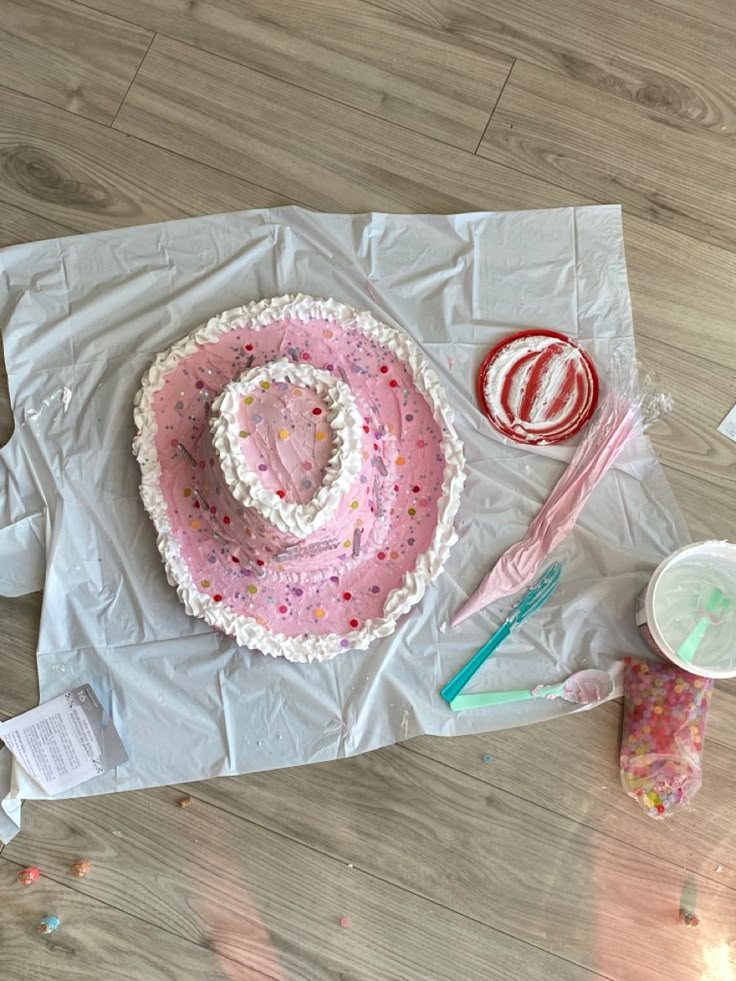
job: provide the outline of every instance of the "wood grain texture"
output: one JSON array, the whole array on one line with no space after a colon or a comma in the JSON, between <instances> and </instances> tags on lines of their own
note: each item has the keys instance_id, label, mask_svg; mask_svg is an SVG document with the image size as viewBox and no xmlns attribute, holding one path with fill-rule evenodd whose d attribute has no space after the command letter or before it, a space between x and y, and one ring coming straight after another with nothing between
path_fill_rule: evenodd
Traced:
<instances>
[{"instance_id":1,"label":"wood grain texture","mask_svg":"<svg viewBox=\"0 0 736 981\"><path fill-rule=\"evenodd\" d=\"M429 212L562 206L590 202L591 197L568 191L487 160L481 160L349 110L330 111L327 101L205 54L194 57L187 47L159 38L151 49L115 125L244 177L271 186L312 207L339 210L417 210ZM736 279L736 259L728 252L661 228L651 221L626 216L626 249L637 261L629 263L637 322L646 334L691 349L693 328L704 334L699 354L718 360L731 346L724 329L731 323L731 293L725 284ZM270 116L274 122L265 133L260 120ZM366 140L374 148L370 159L363 153ZM227 72L227 83L213 83Z\"/></svg>"},{"instance_id":2,"label":"wood grain texture","mask_svg":"<svg viewBox=\"0 0 736 981\"><path fill-rule=\"evenodd\" d=\"M13 93L3 92L0 101L0 200L83 232L179 218L197 214L265 207L288 202L281 193L267 191L144 142Z\"/></svg>"},{"instance_id":3,"label":"wood grain texture","mask_svg":"<svg viewBox=\"0 0 736 981\"><path fill-rule=\"evenodd\" d=\"M29 212L0 201L0 248L23 243L66 236L74 234L74 230L40 215Z\"/></svg>"},{"instance_id":4,"label":"wood grain texture","mask_svg":"<svg viewBox=\"0 0 736 981\"><path fill-rule=\"evenodd\" d=\"M0 335L0 448L6 445L11 438L13 434L15 426L12 415L7 374L4 361L4 351L2 341L2 337Z\"/></svg>"},{"instance_id":5,"label":"wood grain texture","mask_svg":"<svg viewBox=\"0 0 736 981\"><path fill-rule=\"evenodd\" d=\"M357 0L200 0L194 5L177 0L127 0L123 15L133 22L351 106L454 145L475 150L513 61L508 56L476 49L449 34L392 15ZM122 12L117 0L89 0L92 6L112 14Z\"/></svg>"},{"instance_id":6,"label":"wood grain texture","mask_svg":"<svg viewBox=\"0 0 736 981\"><path fill-rule=\"evenodd\" d=\"M118 109L153 36L151 32L69 0L0 0L0 84L86 117L110 124Z\"/></svg>"},{"instance_id":7,"label":"wood grain texture","mask_svg":"<svg viewBox=\"0 0 736 981\"><path fill-rule=\"evenodd\" d=\"M698 0L697 4L689 0L657 0L666 8L695 16L712 24L719 25L729 31L736 31L736 7L731 0Z\"/></svg>"},{"instance_id":8,"label":"wood grain texture","mask_svg":"<svg viewBox=\"0 0 736 981\"><path fill-rule=\"evenodd\" d=\"M38 636L42 598L40 592L19 598L0 597L0 630L2 634L2 643L0 649L0 672L2 679L0 686L0 710L10 716L18 714L31 708L38 704L38 686L35 654Z\"/></svg>"},{"instance_id":9,"label":"wood grain texture","mask_svg":"<svg viewBox=\"0 0 736 981\"><path fill-rule=\"evenodd\" d=\"M734 307L733 288L736 283L736 257L733 253L625 213L624 224L627 265L637 337L642 335L662 342L683 355L682 364L685 368L689 353L722 365L733 364L736 348L733 342Z\"/></svg>"},{"instance_id":10,"label":"wood grain texture","mask_svg":"<svg viewBox=\"0 0 736 981\"><path fill-rule=\"evenodd\" d=\"M736 91L732 82L736 69L736 24L730 23L728 31L699 17L700 7L690 0L678 0L688 12L663 7L657 0L557 0L553 4L545 0L453 0L369 0L372 4L461 38L476 47L481 46L554 71L604 92L679 120L689 121L728 137L736 135ZM729 4L729 0L709 0L713 3Z\"/></svg>"},{"instance_id":11,"label":"wood grain texture","mask_svg":"<svg viewBox=\"0 0 736 981\"><path fill-rule=\"evenodd\" d=\"M150 925L140 918L98 902L74 888L68 885L43 877L31 887L21 888L15 878L23 863L10 862L3 854L0 858L0 948L3 960L3 977L10 981L102 981L218 981L270 981L255 972L244 974L236 963L192 942ZM36 928L41 917L52 913L62 920L58 931L46 937L39 935Z\"/></svg>"},{"instance_id":12,"label":"wood grain texture","mask_svg":"<svg viewBox=\"0 0 736 981\"><path fill-rule=\"evenodd\" d=\"M340 762L192 785L189 790L194 796L273 829L320 852L353 863L365 871L618 981L672 980L672 963L678 964L682 978L696 977L706 946L731 935L731 918L736 911L736 891L640 849L637 840L622 842L599 830L609 818L605 809L590 805L588 826L578 820L588 806L588 797L579 802L580 813L573 821L527 799L522 760L516 759L520 785L511 793L397 746ZM676 921L684 882L690 876L695 882L702 921L710 924L708 936L694 936ZM561 760L548 754L543 741L536 750L564 781L564 767L577 764L574 744ZM641 971L642 937L646 935L646 974Z\"/></svg>"},{"instance_id":13,"label":"wood grain texture","mask_svg":"<svg viewBox=\"0 0 736 981\"><path fill-rule=\"evenodd\" d=\"M714 696L704 758L703 786L691 807L667 823L646 818L637 804L621 790L619 758L623 705L620 700L590 711L572 714L539 727L523 727L458 738L420 737L405 745L408 750L442 762L491 786L522 796L563 816L600 830L624 843L634 842L642 851L695 872L723 886L736 887L736 862L732 859L736 836L730 816L736 803L729 760L732 748L717 739L726 728L732 728L733 711L736 706L732 681L718 687Z\"/></svg>"},{"instance_id":14,"label":"wood grain texture","mask_svg":"<svg viewBox=\"0 0 736 981\"><path fill-rule=\"evenodd\" d=\"M496 161L564 187L581 191L600 201L622 201L630 212L736 252L736 197L727 190L736 180L736 147L732 141L704 133L690 123L682 123L609 95L604 95L585 85L532 65L516 63L478 152Z\"/></svg>"},{"instance_id":15,"label":"wood grain texture","mask_svg":"<svg viewBox=\"0 0 736 981\"><path fill-rule=\"evenodd\" d=\"M728 503L736 500L736 445L717 431L718 425L736 400L736 350L720 365L699 356L697 341L692 350L685 352L662 341L639 335L637 339L637 353L643 370L651 374L657 386L671 394L673 399L673 411L652 428L649 435L695 541L713 538L736 540L736 510Z\"/></svg>"},{"instance_id":16,"label":"wood grain texture","mask_svg":"<svg viewBox=\"0 0 736 981\"><path fill-rule=\"evenodd\" d=\"M665 465L665 472L676 500L686 520L692 541L705 541L711 539L724 539L732 541L736 538L736 530L732 503L733 497L730 490L704 480L701 476ZM663 441L662 436L657 436L654 447L661 452Z\"/></svg>"},{"instance_id":17,"label":"wood grain texture","mask_svg":"<svg viewBox=\"0 0 736 981\"><path fill-rule=\"evenodd\" d=\"M120 794L113 813L104 797L26 806L24 837L5 847L4 858L20 863L42 862L45 875L69 883L69 861L82 854L94 863L91 875L73 883L75 889L89 897L137 916L161 930L228 957L243 969L284 981L338 979L355 981L445 981L451 977L482 978L486 981L517 981L521 969L526 981L580 981L591 976L578 967L382 881L353 864L317 852L195 798L193 805L184 812L175 805L180 794L171 789ZM340 927L341 916L349 917L350 926Z\"/></svg>"},{"instance_id":18,"label":"wood grain texture","mask_svg":"<svg viewBox=\"0 0 736 981\"><path fill-rule=\"evenodd\" d=\"M413 210L433 212L564 206L592 201L576 191L566 191L542 180L406 132L343 107L330 111L326 100L207 55L194 56L186 46L158 38L148 55L115 125L176 150L283 192L311 207L333 210ZM629 262L637 323L648 336L673 342L683 350L691 349L693 328L703 333L700 355L717 360L732 349L725 329L731 324L731 293L725 284L736 279L736 258L731 254L629 214L626 219L626 251L638 261ZM227 83L207 84L227 69ZM265 132L259 121L269 115L274 123ZM364 153L365 140L374 147L370 160Z\"/></svg>"},{"instance_id":19,"label":"wood grain texture","mask_svg":"<svg viewBox=\"0 0 736 981\"><path fill-rule=\"evenodd\" d=\"M640 337L637 344L638 355L643 364L657 379L657 383L673 397L673 411L654 428L652 438L663 462L672 468L695 475L736 497L736 444L717 432L718 425L736 400L736 351L728 363L720 366L700 358L695 352L688 355L686 368L681 353L662 342Z\"/></svg>"},{"instance_id":20,"label":"wood grain texture","mask_svg":"<svg viewBox=\"0 0 736 981\"><path fill-rule=\"evenodd\" d=\"M476 157L267 76L160 36L156 38L114 124L116 128L265 187L275 187L302 203L324 210L369 211L463 211L492 194L500 201L507 190L510 198L529 207L578 203L579 196L530 178L528 182L502 167L494 174L503 184L489 188L487 174Z\"/></svg>"}]
</instances>

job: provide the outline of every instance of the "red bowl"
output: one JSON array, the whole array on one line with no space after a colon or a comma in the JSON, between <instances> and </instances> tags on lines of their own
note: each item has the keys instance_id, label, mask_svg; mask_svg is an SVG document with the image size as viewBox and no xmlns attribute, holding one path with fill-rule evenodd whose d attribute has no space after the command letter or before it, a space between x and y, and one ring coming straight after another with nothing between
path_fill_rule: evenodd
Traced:
<instances>
[{"instance_id":1,"label":"red bowl","mask_svg":"<svg viewBox=\"0 0 736 981\"><path fill-rule=\"evenodd\" d=\"M573 437L589 420L598 404L599 382L596 368L588 353L567 335L550 330L533 329L517 332L505 338L491 349L480 368L477 385L479 402L486 416L497 431L513 441L529 445L558 443ZM500 357L508 347L519 340L539 338L539 345L525 346L525 350L505 365L499 364ZM498 372L499 397L490 405L486 393L488 378L494 371ZM557 342L550 344L550 338Z\"/></svg>"}]
</instances>

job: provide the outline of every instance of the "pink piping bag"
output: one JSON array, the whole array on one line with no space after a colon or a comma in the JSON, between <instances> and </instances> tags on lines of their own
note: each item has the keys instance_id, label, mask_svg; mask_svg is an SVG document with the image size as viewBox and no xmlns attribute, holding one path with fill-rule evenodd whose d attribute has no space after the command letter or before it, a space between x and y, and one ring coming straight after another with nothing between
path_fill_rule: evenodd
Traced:
<instances>
[{"instance_id":1,"label":"pink piping bag","mask_svg":"<svg viewBox=\"0 0 736 981\"><path fill-rule=\"evenodd\" d=\"M514 594L530 583L548 556L572 531L580 513L596 486L616 460L630 439L639 434L652 422L670 410L671 402L668 396L656 395L648 389L642 396L637 380L637 392L634 396L616 389L609 389L601 403L586 435L550 496L532 523L525 538L508 549L485 577L476 591L453 617L452 626L457 625L498 599Z\"/></svg>"}]
</instances>

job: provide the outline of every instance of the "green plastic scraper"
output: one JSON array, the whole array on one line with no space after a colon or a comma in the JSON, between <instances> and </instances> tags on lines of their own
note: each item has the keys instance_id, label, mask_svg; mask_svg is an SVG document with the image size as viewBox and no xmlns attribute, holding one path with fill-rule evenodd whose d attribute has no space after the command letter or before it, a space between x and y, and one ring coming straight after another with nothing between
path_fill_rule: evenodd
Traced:
<instances>
[{"instance_id":1,"label":"green plastic scraper","mask_svg":"<svg viewBox=\"0 0 736 981\"><path fill-rule=\"evenodd\" d=\"M715 587L712 588L704 605L698 604L698 611L700 615L699 621L677 651L681 660L691 663L709 627L723 622L731 612L732 600L719 589Z\"/></svg>"}]
</instances>

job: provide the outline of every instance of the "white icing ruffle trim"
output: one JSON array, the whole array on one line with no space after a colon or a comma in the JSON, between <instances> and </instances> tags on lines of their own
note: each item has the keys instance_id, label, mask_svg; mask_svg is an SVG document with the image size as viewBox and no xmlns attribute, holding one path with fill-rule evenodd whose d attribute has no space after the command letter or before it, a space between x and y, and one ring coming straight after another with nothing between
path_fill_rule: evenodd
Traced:
<instances>
[{"instance_id":1,"label":"white icing ruffle trim","mask_svg":"<svg viewBox=\"0 0 736 981\"><path fill-rule=\"evenodd\" d=\"M281 531L303 539L319 529L333 514L345 494L350 490L361 471L361 431L362 419L348 386L325 371L306 364L295 364L287 359L280 359L247 371L224 388L213 404L213 417L210 423L214 449L230 492L245 507L254 509ZM248 468L240 450L238 412L240 399L264 381L272 382L291 381L312 389L324 398L328 405L327 420L333 432L333 451L324 472L321 485L310 501L303 504L283 500L272 490L264 486L258 474Z\"/></svg>"},{"instance_id":2,"label":"white icing ruffle trim","mask_svg":"<svg viewBox=\"0 0 736 981\"><path fill-rule=\"evenodd\" d=\"M167 577L189 614L201 618L214 627L234 637L239 645L298 662L328 659L343 651L340 641L347 639L351 649L365 649L375 640L393 633L399 618L422 598L428 585L439 576L457 538L454 523L465 479L463 445L453 427L453 414L440 381L416 343L403 332L379 322L368 311L358 311L333 299L319 299L301 294L263 300L235 308L210 319L191 334L157 356L144 377L134 401L134 419L138 432L132 446L142 471L141 496L157 530L157 544L165 565ZM217 603L207 594L201 592L193 580L170 526L167 504L160 485L162 471L155 444L157 426L153 403L154 395L163 387L167 374L205 344L215 343L233 329L257 330L281 318L333 320L344 327L361 331L392 351L409 368L417 387L429 404L442 433L441 446L445 461L441 493L437 503L438 520L430 547L417 560L415 568L405 573L402 585L388 594L382 616L365 622L361 628L346 635L331 634L290 636L270 631L252 619L229 610L225 602Z\"/></svg>"}]
</instances>

